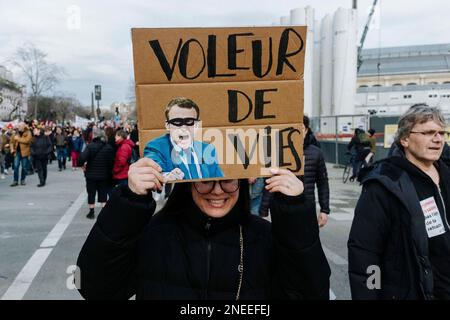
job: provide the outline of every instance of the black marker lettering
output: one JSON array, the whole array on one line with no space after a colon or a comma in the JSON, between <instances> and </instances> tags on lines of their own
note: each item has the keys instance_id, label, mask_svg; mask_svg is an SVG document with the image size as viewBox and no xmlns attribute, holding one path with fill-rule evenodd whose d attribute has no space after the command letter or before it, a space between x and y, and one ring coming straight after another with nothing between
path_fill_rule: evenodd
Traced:
<instances>
[{"instance_id":1,"label":"black marker lettering","mask_svg":"<svg viewBox=\"0 0 450 320\"><path fill-rule=\"evenodd\" d=\"M222 77L232 77L237 75L235 74L217 74L216 68L216 36L214 35L209 35L208 38L208 52L207 56L208 64L208 76L209 78Z\"/></svg>"},{"instance_id":2,"label":"black marker lettering","mask_svg":"<svg viewBox=\"0 0 450 320\"><path fill-rule=\"evenodd\" d=\"M275 115L264 115L264 104L268 104L272 101L265 101L264 98L264 93L267 92L276 92L279 90L277 89L265 89L263 90L256 90L255 95L255 120L271 118L275 118Z\"/></svg>"},{"instance_id":3,"label":"black marker lettering","mask_svg":"<svg viewBox=\"0 0 450 320\"><path fill-rule=\"evenodd\" d=\"M179 69L182 76L187 79L191 80L195 79L202 73L205 68L206 64L206 60L204 51L199 41L195 39L190 39L185 43L183 44L180 55L179 64ZM203 64L201 69L195 76L191 77L188 76L187 71L188 60L189 56L189 50L191 41L192 42L197 43L200 48L203 55Z\"/></svg>"},{"instance_id":4,"label":"black marker lettering","mask_svg":"<svg viewBox=\"0 0 450 320\"><path fill-rule=\"evenodd\" d=\"M265 73L262 73L262 41L260 40L256 40L252 42L253 62L253 74L259 78L262 78L266 76L270 71L272 67L273 62L272 53L272 39L270 36L269 41L269 60L267 69Z\"/></svg>"},{"instance_id":5,"label":"black marker lettering","mask_svg":"<svg viewBox=\"0 0 450 320\"><path fill-rule=\"evenodd\" d=\"M296 69L291 64L288 60L288 58L297 54L302 51L304 44L303 40L299 34L295 30L291 28L286 28L283 32L280 39L278 58L277 70L276 75L281 75L283 72L283 67L285 63L292 71L296 72ZM292 32L297 36L300 41L300 47L293 52L287 53L289 42L289 33Z\"/></svg>"},{"instance_id":6,"label":"black marker lettering","mask_svg":"<svg viewBox=\"0 0 450 320\"><path fill-rule=\"evenodd\" d=\"M158 40L153 40L149 41L149 43L155 54L160 64L160 65L168 80L171 81L173 74L180 50L182 43L182 39L180 39L177 48L171 67L169 64L165 54L164 53Z\"/></svg>"},{"instance_id":7,"label":"black marker lettering","mask_svg":"<svg viewBox=\"0 0 450 320\"><path fill-rule=\"evenodd\" d=\"M301 133L299 130L292 127L290 127L282 130L280 130L279 143L279 165L280 167L291 166L292 164L293 163L284 162L284 149L290 149L295 161L295 165L294 169L289 169L292 171L296 172L301 169L301 160L292 139L292 135L297 132L301 137ZM283 143L283 134L284 132L288 132L287 140L288 144L286 147Z\"/></svg>"},{"instance_id":8,"label":"black marker lettering","mask_svg":"<svg viewBox=\"0 0 450 320\"><path fill-rule=\"evenodd\" d=\"M251 33L241 33L239 34L232 34L228 36L228 68L231 70L248 70L251 68L247 67L241 67L237 66L237 54L240 53L244 52L244 49L237 49L237 36L252 36L255 34Z\"/></svg>"},{"instance_id":9,"label":"black marker lettering","mask_svg":"<svg viewBox=\"0 0 450 320\"><path fill-rule=\"evenodd\" d=\"M248 118L252 111L253 107L253 105L251 99L243 92L236 90L228 90L229 112L229 122L234 123L240 122L243 121ZM242 119L238 119L238 93L242 95L247 99L248 103L248 113Z\"/></svg>"}]
</instances>

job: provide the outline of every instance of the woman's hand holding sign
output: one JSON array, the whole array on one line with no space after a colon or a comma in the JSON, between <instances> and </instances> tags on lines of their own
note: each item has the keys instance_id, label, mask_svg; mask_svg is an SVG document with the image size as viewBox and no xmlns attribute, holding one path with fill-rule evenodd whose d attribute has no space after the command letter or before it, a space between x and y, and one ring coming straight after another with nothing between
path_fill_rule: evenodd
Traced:
<instances>
[{"instance_id":1,"label":"woman's hand holding sign","mask_svg":"<svg viewBox=\"0 0 450 320\"><path fill-rule=\"evenodd\" d=\"M297 196L303 193L304 189L303 182L296 177L292 172L286 169L273 168L269 171L274 175L266 180L267 186L266 184L266 189L271 193L275 192L279 192L285 195L290 196Z\"/></svg>"},{"instance_id":2,"label":"woman's hand holding sign","mask_svg":"<svg viewBox=\"0 0 450 320\"><path fill-rule=\"evenodd\" d=\"M162 190L162 186L164 182L164 179L161 173L162 171L161 167L154 161L148 158L142 158L131 165L128 172L128 184L131 191L139 195L147 195L149 190L152 191L158 191Z\"/></svg>"}]
</instances>

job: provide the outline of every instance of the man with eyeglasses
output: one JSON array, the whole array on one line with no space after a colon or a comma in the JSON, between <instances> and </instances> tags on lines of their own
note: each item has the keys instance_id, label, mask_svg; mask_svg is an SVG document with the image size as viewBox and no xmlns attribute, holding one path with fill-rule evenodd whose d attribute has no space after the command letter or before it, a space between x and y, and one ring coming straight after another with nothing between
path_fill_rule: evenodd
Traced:
<instances>
[{"instance_id":1,"label":"man with eyeglasses","mask_svg":"<svg viewBox=\"0 0 450 320\"><path fill-rule=\"evenodd\" d=\"M144 156L150 158L160 165L167 182L179 180L187 180L223 177L223 173L218 164L216 151L213 145L194 140L194 132L198 127L200 116L200 112L199 108L195 102L186 98L175 98L169 102L165 110L166 122L165 126L169 133L148 142L144 150Z\"/></svg>"},{"instance_id":2,"label":"man with eyeglasses","mask_svg":"<svg viewBox=\"0 0 450 320\"><path fill-rule=\"evenodd\" d=\"M355 210L355 214L348 241L349 277L353 299L450 299L450 228L449 224L450 196L450 171L440 158L445 144L446 128L445 120L439 109L423 105L419 105L410 108L400 119L395 141L397 147L389 158L383 160L361 173L363 189Z\"/></svg>"}]
</instances>

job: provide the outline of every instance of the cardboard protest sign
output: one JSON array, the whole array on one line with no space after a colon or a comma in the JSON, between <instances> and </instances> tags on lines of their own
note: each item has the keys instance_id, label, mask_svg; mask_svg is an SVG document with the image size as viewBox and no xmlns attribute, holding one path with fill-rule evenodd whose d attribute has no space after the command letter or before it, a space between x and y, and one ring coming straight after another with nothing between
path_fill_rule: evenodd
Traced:
<instances>
[{"instance_id":1,"label":"cardboard protest sign","mask_svg":"<svg viewBox=\"0 0 450 320\"><path fill-rule=\"evenodd\" d=\"M300 125L303 118L303 76L306 41L306 27L263 27L259 28L230 28L132 29L138 119L143 156L151 158L160 164L168 181L185 181L201 179L231 179L266 176L270 167L285 167L297 174L303 173L303 136Z\"/></svg>"}]
</instances>

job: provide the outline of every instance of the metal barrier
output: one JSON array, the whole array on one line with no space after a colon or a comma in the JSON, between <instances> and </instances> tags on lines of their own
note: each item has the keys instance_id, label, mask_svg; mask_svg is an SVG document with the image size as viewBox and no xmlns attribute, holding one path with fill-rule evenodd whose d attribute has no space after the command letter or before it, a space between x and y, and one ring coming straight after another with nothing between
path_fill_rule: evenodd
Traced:
<instances>
[{"instance_id":1,"label":"metal barrier","mask_svg":"<svg viewBox=\"0 0 450 320\"><path fill-rule=\"evenodd\" d=\"M400 116L356 115L350 116L336 116L316 117L310 118L310 126L319 142L320 140L321 146L326 162L333 163L337 165L345 165L348 161L349 157L345 154L347 151L347 146L351 139L355 128L360 128L366 131L371 128L376 131L375 135L377 142L376 152L374 160L376 161L384 158L388 155L389 148L395 133L395 127L398 123ZM450 114L443 114L448 124L450 122ZM448 135L445 140L450 143L450 138Z\"/></svg>"},{"instance_id":2,"label":"metal barrier","mask_svg":"<svg viewBox=\"0 0 450 320\"><path fill-rule=\"evenodd\" d=\"M315 117L311 119L311 128L322 145L322 149L326 162L334 163L343 166L348 162L349 157L346 153L348 144L353 136L354 129L359 128L366 131L371 128L376 131L375 136L377 140L377 144L375 157L375 161L386 157L388 153L389 148L385 148L385 125L397 125L400 116L353 115L350 116L337 116Z\"/></svg>"}]
</instances>

